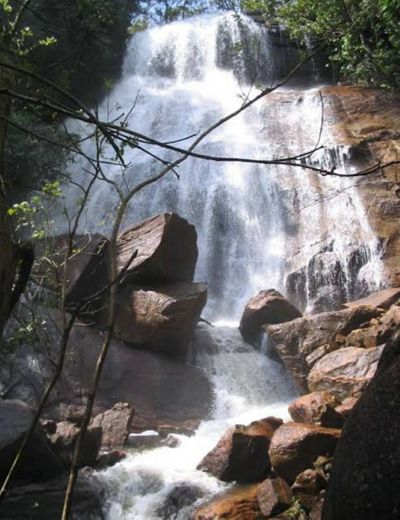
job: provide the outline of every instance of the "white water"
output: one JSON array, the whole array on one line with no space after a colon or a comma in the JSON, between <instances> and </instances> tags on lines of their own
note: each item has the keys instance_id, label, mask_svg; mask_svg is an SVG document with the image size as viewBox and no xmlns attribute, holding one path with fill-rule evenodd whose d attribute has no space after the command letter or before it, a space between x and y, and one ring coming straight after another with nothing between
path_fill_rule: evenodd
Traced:
<instances>
[{"instance_id":1,"label":"white water","mask_svg":"<svg viewBox=\"0 0 400 520\"><path fill-rule=\"evenodd\" d=\"M98 475L107 492L107 520L149 520L161 518L157 511L170 491L179 483L197 485L206 496L221 489L225 485L194 468L213 446L228 426L272 415L286 417L286 404L295 393L280 365L242 342L236 330L222 326L228 322L237 323L246 300L262 289L273 287L285 291L285 275L298 254L306 257L306 264L329 237L330 248L326 255L336 258L345 277L340 281L346 296L351 296L348 248L357 236L365 254L363 271L358 274L369 288L379 287L382 277L377 251L378 246L353 182L346 179L319 179L316 175L290 168L188 160L179 168L179 180L172 174L142 192L132 202L125 220L126 226L163 211L176 211L196 226L200 254L196 278L209 283L209 298L205 316L219 325L213 333L218 352L193 353L193 362L206 371L214 385L215 402L210 420L203 422L193 438L183 437L178 448L160 448L131 455L128 459ZM149 30L134 37L130 43L125 61L123 78L100 109L100 116L112 119L136 106L128 118L129 125L136 130L160 140L171 141L196 134L241 105L246 96L255 96L257 83L273 84L290 60L287 52L272 46L268 33L248 19L226 15L202 17ZM312 149L320 132L321 107L318 89L304 91L287 89L260 102L211 134L196 151L216 155L259 158L293 155ZM141 180L159 171L160 164L138 150L127 148L124 154L130 168L109 167L105 173L124 191ZM107 232L115 210L116 198L108 183L99 182L92 197L87 216L87 228ZM332 158L324 152L312 158L314 163L330 166ZM324 127L320 144L334 145L333 139ZM336 159L344 172L345 150L338 148ZM172 518L189 518L192 505ZM172 154L151 148L166 160L173 159ZM330 283L332 272L325 272L322 264L322 277ZM313 290L306 276L306 291L311 300ZM93 145L88 141L86 151L93 154ZM181 143L186 148L192 137ZM74 164L75 172L84 165Z\"/></svg>"}]
</instances>

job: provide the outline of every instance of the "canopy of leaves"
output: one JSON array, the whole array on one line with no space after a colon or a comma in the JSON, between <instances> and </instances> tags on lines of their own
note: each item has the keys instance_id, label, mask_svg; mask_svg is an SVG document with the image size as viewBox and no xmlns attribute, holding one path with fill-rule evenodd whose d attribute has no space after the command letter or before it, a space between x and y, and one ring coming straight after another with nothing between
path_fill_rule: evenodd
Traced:
<instances>
[{"instance_id":1,"label":"canopy of leaves","mask_svg":"<svg viewBox=\"0 0 400 520\"><path fill-rule=\"evenodd\" d=\"M292 36L300 40L312 39L324 42L331 60L340 78L387 88L400 88L400 0L395 0L242 0L242 7L251 11L264 14L267 21L273 21L284 25Z\"/></svg>"}]
</instances>

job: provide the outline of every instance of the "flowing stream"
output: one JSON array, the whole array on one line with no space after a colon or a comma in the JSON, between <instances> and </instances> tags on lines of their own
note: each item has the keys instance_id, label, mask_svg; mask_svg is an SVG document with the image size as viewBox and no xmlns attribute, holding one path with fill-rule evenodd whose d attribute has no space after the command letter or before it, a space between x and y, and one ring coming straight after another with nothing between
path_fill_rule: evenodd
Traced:
<instances>
[{"instance_id":1,"label":"flowing stream","mask_svg":"<svg viewBox=\"0 0 400 520\"><path fill-rule=\"evenodd\" d=\"M316 174L285 166L245 164L188 159L182 166L136 196L129 207L124 223L126 227L160 212L175 211L197 227L200 254L195 279L209 283L209 298L204 317L219 324L213 331L218 351L211 353L194 352L191 361L206 371L214 386L215 403L209 420L202 423L193 437L182 436L177 448L164 447L132 454L124 461L97 475L106 489L106 512L108 520L126 519L189 518L193 503L173 514L163 512L162 505L169 494L178 485L193 485L200 497L223 489L224 484L194 468L228 426L272 415L286 417L286 404L296 394L280 364L244 343L235 327L226 326L226 322L237 324L246 301L260 290L273 287L286 293L286 277L295 264L306 265L323 244L327 245L318 269L328 287L333 265L338 265L344 298L354 297L359 286L378 288L383 277L379 259L379 248L353 181L343 178L318 178ZM162 141L178 141L177 146L187 147L200 132L222 117L239 108L244 101L257 93L260 86L272 85L284 76L297 61L296 49L288 46L278 32L268 32L248 18L225 14L199 17L148 30L133 37L129 44L122 77L100 108L100 116L112 119L128 114L127 123L136 130ZM337 146L323 123L324 102L314 72L315 64L311 64L288 85L259 102L210 134L196 150L207 155L258 158L285 157L303 153L323 144L327 148L312 155L310 163L331 168L333 162L344 172L348 168L346 147ZM126 147L124 158L130 165L125 171L111 165L105 172L123 191L160 170L161 163L139 149ZM86 229L107 232L117 202L109 183L103 181L94 189L86 217ZM304 275L302 308L307 308L313 290L310 276L315 274L309 266ZM348 256L350 245L362 257L356 273L352 272ZM175 156L148 146L148 151L167 160ZM87 141L86 152L94 154L93 144ZM85 167L84 163L74 163L75 172ZM71 122L71 131L85 131L81 128Z\"/></svg>"}]
</instances>

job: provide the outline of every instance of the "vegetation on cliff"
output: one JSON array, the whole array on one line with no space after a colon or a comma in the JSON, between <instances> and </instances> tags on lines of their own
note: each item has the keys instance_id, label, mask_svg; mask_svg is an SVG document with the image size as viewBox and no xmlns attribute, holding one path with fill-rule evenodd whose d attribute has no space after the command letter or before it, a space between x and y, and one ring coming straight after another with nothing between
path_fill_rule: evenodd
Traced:
<instances>
[{"instance_id":1,"label":"vegetation on cliff","mask_svg":"<svg viewBox=\"0 0 400 520\"><path fill-rule=\"evenodd\" d=\"M352 0L348 1L336 0L324 0L320 1L310 0L243 0L242 7L251 12L262 14L268 23L278 23L286 27L291 36L307 44L311 40L324 45L339 79L368 84L378 87L399 89L400 85L400 17L399 2L395 0Z\"/></svg>"}]
</instances>

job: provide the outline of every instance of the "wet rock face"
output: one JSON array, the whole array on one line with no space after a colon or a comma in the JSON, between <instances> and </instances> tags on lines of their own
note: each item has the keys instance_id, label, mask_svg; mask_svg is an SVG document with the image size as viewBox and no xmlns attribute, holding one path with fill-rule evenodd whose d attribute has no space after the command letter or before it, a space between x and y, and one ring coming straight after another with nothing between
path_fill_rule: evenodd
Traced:
<instances>
[{"instance_id":1,"label":"wet rock face","mask_svg":"<svg viewBox=\"0 0 400 520\"><path fill-rule=\"evenodd\" d=\"M272 479L267 479L262 482L259 487L257 493L258 502L261 513L268 518L278 515L288 508L293 501L293 495L287 483L282 478L276 478Z\"/></svg>"},{"instance_id":2,"label":"wet rock face","mask_svg":"<svg viewBox=\"0 0 400 520\"><path fill-rule=\"evenodd\" d=\"M340 430L320 427L315 425L298 423L287 423L280 426L273 436L271 442L269 449L269 454L272 466L277 475L283 478L287 483L293 483L299 473L306 469L311 468L318 457L333 453L340 434Z\"/></svg>"},{"instance_id":3,"label":"wet rock face","mask_svg":"<svg viewBox=\"0 0 400 520\"><path fill-rule=\"evenodd\" d=\"M197 236L195 228L184 219L173 213L166 213L147 220L125 231L118 237L117 248L117 257L118 269L122 270L129 262L135 251L137 256L131 261L127 270L126 278L129 282L138 283L147 283L156 281L175 281L192 282L198 255L196 242Z\"/></svg>"},{"instance_id":4,"label":"wet rock face","mask_svg":"<svg viewBox=\"0 0 400 520\"><path fill-rule=\"evenodd\" d=\"M236 426L228 430L223 436L212 451L208 453L198 466L198 469L205 471L220 479L227 482L234 481L245 483L260 481L267 476L270 470L270 462L268 454L268 450L269 444L274 432L282 423L281 419L272 418L268 418L263 420L254 422L247 426Z\"/></svg>"},{"instance_id":5,"label":"wet rock face","mask_svg":"<svg viewBox=\"0 0 400 520\"><path fill-rule=\"evenodd\" d=\"M326 496L323 516L323 520L371 520L377 518L381 520L391 520L400 516L400 497L398 491L398 483L400 479L400 452L398 439L400 435L400 339L398 335L386 346L376 375L355 406L347 420L334 458L331 477Z\"/></svg>"},{"instance_id":6,"label":"wet rock face","mask_svg":"<svg viewBox=\"0 0 400 520\"><path fill-rule=\"evenodd\" d=\"M262 326L268 324L281 323L291 321L294 319L301 317L301 312L277 291L273 289L270 289L265 291L261 291L258 295L250 299L246 306L242 316L239 328L244 339L249 343L254 345L259 338L262 331Z\"/></svg>"}]
</instances>

